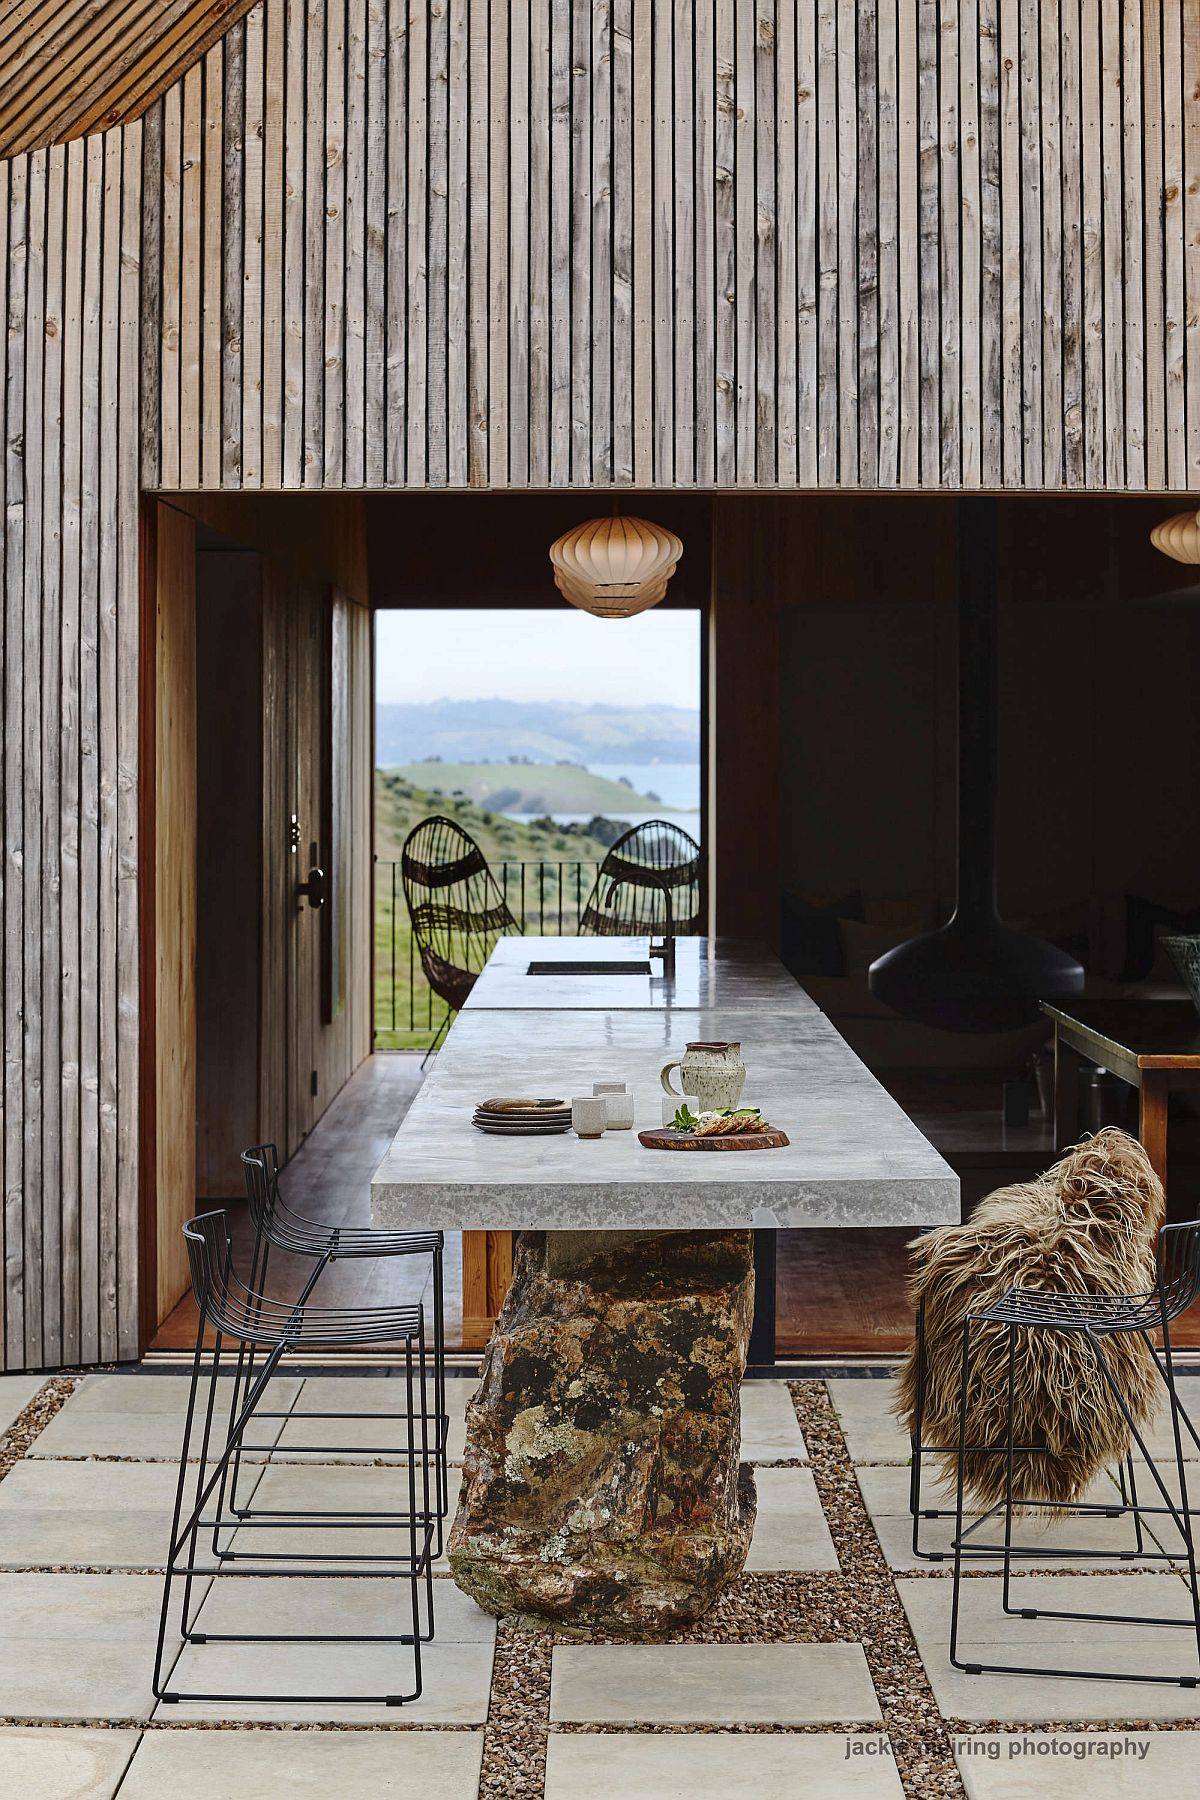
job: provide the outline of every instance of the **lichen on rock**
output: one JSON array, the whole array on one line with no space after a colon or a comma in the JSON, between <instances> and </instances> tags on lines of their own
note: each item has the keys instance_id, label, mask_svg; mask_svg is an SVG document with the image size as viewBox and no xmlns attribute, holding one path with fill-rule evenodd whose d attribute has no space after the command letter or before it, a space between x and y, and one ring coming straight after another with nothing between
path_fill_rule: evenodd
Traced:
<instances>
[{"instance_id":1,"label":"lichen on rock","mask_svg":"<svg viewBox=\"0 0 1200 1800\"><path fill-rule=\"evenodd\" d=\"M657 1636L703 1616L744 1563L754 1522L755 1496L752 1472L740 1463L740 1390L753 1308L753 1271L750 1233L658 1233L594 1256L565 1275L547 1273L544 1234L522 1234L517 1241L513 1283L485 1357L480 1387L468 1409L463 1488L448 1549L456 1584L491 1613L520 1615L567 1628Z\"/></svg>"}]
</instances>

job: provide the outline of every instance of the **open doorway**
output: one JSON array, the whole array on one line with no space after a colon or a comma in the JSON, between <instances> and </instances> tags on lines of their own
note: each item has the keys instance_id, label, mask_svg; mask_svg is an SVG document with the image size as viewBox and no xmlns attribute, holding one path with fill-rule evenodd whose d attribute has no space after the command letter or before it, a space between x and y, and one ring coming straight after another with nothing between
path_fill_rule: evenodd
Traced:
<instances>
[{"instance_id":1,"label":"open doorway","mask_svg":"<svg viewBox=\"0 0 1200 1800\"><path fill-rule=\"evenodd\" d=\"M143 854L155 870L154 903L144 923L143 963L152 992L144 1048L143 1342L165 1352L189 1348L196 1328L180 1226L199 1208L227 1207L241 1263L248 1247L238 1152L247 1144L274 1140L286 1162L286 1196L303 1213L331 1222L370 1222L369 1182L420 1083L419 1055L371 1055L372 1048L420 1046L426 1033L381 1032L381 946L374 902L391 886L372 866L377 812L394 858L419 792L380 794L373 765L448 756L449 745L410 739L401 759L387 735L374 758L372 589L390 597L396 577L393 539L368 560L365 503L343 496L184 496L148 503L146 634L152 642L145 765L155 776L145 807ZM700 841L705 836L700 714L707 531L696 531L693 585L659 618L617 626L568 612L542 570L516 594L461 577L466 592L495 601L487 629L506 639L510 666L541 671L542 691L523 693L527 705L560 705L559 736L544 729L470 755L513 771L494 809L495 846L526 930L576 929L581 896L610 838L650 812L676 818ZM406 702L414 707L450 698L438 672L469 662L464 646L487 635L477 618L435 587L422 610L404 596L409 626L425 613L425 649L401 648L415 678ZM396 1288L407 1272L348 1263L330 1268L322 1294L331 1303L398 1303L420 1297ZM442 808L488 811L454 777L419 790ZM457 1341L460 1243L447 1245L447 1339ZM584 637L607 637L607 686L577 684L601 659ZM292 1293L297 1271L273 1258L271 1288ZM532 794L533 780L581 785Z\"/></svg>"},{"instance_id":2,"label":"open doorway","mask_svg":"<svg viewBox=\"0 0 1200 1800\"><path fill-rule=\"evenodd\" d=\"M516 928L528 936L577 935L604 856L624 834L655 819L669 822L703 863L702 614L698 608L663 608L618 623L559 606L552 609L409 608L376 613L375 810L376 896L376 1048L423 1049L444 1029L446 1005L427 980L404 901L401 854L406 837L427 818L446 816L480 848Z\"/></svg>"}]
</instances>

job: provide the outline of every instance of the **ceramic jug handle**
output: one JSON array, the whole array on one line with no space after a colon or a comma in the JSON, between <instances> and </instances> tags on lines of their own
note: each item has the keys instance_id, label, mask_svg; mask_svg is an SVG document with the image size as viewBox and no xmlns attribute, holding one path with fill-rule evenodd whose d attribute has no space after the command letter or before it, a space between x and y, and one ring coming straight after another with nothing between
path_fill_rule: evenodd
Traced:
<instances>
[{"instance_id":1,"label":"ceramic jug handle","mask_svg":"<svg viewBox=\"0 0 1200 1800\"><path fill-rule=\"evenodd\" d=\"M660 1075L661 1084L665 1093L673 1099L682 1099L682 1094L672 1087L669 1077L672 1070L680 1068L680 1060L673 1060L663 1065Z\"/></svg>"}]
</instances>

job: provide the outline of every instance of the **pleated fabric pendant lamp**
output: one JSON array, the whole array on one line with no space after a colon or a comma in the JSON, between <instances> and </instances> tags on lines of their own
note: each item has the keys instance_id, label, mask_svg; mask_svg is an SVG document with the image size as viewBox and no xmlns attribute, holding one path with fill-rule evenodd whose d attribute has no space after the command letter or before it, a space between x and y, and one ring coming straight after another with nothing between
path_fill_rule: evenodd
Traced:
<instances>
[{"instance_id":1,"label":"pleated fabric pendant lamp","mask_svg":"<svg viewBox=\"0 0 1200 1800\"><path fill-rule=\"evenodd\" d=\"M1200 564L1200 512L1186 511L1173 515L1151 530L1151 542L1155 548L1177 561L1186 564Z\"/></svg>"},{"instance_id":2,"label":"pleated fabric pendant lamp","mask_svg":"<svg viewBox=\"0 0 1200 1800\"><path fill-rule=\"evenodd\" d=\"M556 585L570 604L601 618L628 618L649 609L661 600L682 554L682 541L672 532L637 516L616 514L589 520L561 536L549 549Z\"/></svg>"}]
</instances>

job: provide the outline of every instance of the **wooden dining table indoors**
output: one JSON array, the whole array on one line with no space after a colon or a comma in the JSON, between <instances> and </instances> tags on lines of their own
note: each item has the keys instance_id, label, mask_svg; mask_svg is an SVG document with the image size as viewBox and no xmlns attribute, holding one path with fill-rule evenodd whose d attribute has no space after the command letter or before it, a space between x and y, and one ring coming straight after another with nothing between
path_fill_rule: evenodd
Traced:
<instances>
[{"instance_id":1,"label":"wooden dining table indoors","mask_svg":"<svg viewBox=\"0 0 1200 1800\"><path fill-rule=\"evenodd\" d=\"M1054 1025L1056 1146L1061 1149L1074 1142L1079 1130L1079 1074L1088 1062L1108 1069L1139 1092L1139 1137L1158 1176L1166 1185L1168 1164L1168 1111L1171 1092L1200 1089L1200 1015L1190 1000L1117 998L1073 1001L1059 1005L1045 1002L1042 1009Z\"/></svg>"}]
</instances>

